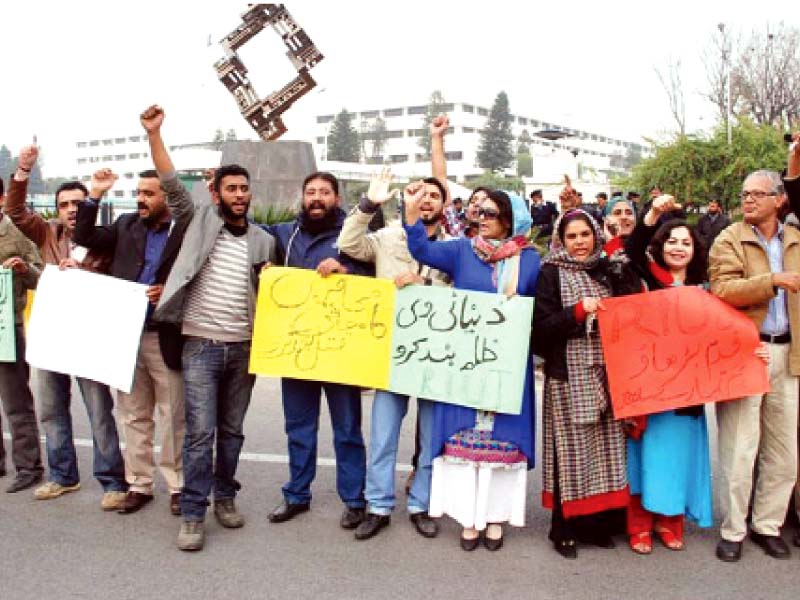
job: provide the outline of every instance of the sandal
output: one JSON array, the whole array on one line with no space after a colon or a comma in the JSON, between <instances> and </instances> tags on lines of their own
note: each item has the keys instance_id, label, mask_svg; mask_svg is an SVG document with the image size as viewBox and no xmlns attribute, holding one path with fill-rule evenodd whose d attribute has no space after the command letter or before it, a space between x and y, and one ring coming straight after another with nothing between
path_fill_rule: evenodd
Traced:
<instances>
[{"instance_id":1,"label":"sandal","mask_svg":"<svg viewBox=\"0 0 800 600\"><path fill-rule=\"evenodd\" d=\"M652 537L650 532L643 532L636 534L629 535L629 544L632 551L638 554L645 555L650 554L653 548L652 541Z\"/></svg>"},{"instance_id":2,"label":"sandal","mask_svg":"<svg viewBox=\"0 0 800 600\"><path fill-rule=\"evenodd\" d=\"M657 527L655 531L660 540L664 545L667 548L674 551L680 551L684 549L684 544L682 539L680 538L669 529L662 527Z\"/></svg>"}]
</instances>

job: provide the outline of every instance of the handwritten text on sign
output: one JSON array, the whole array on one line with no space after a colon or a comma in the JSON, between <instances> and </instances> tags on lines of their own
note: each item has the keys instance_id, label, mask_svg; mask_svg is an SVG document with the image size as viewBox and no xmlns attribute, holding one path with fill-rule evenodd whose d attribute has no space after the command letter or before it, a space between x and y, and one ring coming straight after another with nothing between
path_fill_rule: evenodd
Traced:
<instances>
[{"instance_id":1,"label":"handwritten text on sign","mask_svg":"<svg viewBox=\"0 0 800 600\"><path fill-rule=\"evenodd\" d=\"M391 361L391 391L498 412L519 414L525 379L533 304L530 298L516 297L509 299L497 294L459 290L441 287L410 286L398 291L395 301L395 314Z\"/></svg>"},{"instance_id":2,"label":"handwritten text on sign","mask_svg":"<svg viewBox=\"0 0 800 600\"><path fill-rule=\"evenodd\" d=\"M0 268L0 362L16 362L16 346L15 325L14 304L13 275L11 269Z\"/></svg>"},{"instance_id":3,"label":"handwritten text on sign","mask_svg":"<svg viewBox=\"0 0 800 600\"><path fill-rule=\"evenodd\" d=\"M261 277L249 371L262 375L281 376L383 388L389 385L389 353L393 312L394 286L391 281L361 277L334 275L324 279L311 270L274 267L267 270Z\"/></svg>"},{"instance_id":4,"label":"handwritten text on sign","mask_svg":"<svg viewBox=\"0 0 800 600\"><path fill-rule=\"evenodd\" d=\"M736 310L700 288L689 286L605 300L606 310L598 313L602 341L614 414L618 418L656 413L672 409L763 393L769 390L766 365L753 354L759 343L758 331L752 322Z\"/></svg>"}]
</instances>

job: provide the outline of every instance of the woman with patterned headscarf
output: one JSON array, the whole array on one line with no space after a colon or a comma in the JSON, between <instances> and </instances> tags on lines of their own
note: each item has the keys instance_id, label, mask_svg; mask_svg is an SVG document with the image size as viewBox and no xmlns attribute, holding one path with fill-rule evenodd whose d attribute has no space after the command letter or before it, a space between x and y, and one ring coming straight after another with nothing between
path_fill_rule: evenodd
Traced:
<instances>
[{"instance_id":1,"label":"woman with patterned headscarf","mask_svg":"<svg viewBox=\"0 0 800 600\"><path fill-rule=\"evenodd\" d=\"M488 412L451 404L437 403L434 410L433 461L430 507L430 515L436 517L448 514L462 525L461 547L469 552L477 547L484 531L483 540L487 550L498 550L502 545L502 522L523 527L527 489L527 470L533 468L535 419L533 390L532 361L528 360L521 411L518 415ZM405 195L408 248L415 259L448 274L457 288L509 295L533 296L540 265L539 255L529 244L526 236L531 227L531 217L524 199L497 191L490 191L479 207L479 229L476 238L445 241L429 241L419 218L419 201L410 185Z\"/></svg>"},{"instance_id":2,"label":"woman with patterned headscarf","mask_svg":"<svg viewBox=\"0 0 800 600\"><path fill-rule=\"evenodd\" d=\"M545 359L543 438L543 504L552 510L552 522L549 536L556 550L566 558L577 558L577 541L587 542L602 547L613 547L609 510L627 507L629 496L625 457L625 440L622 423L614 419L608 393L603 355L596 320L597 311L603 309L603 300L611 296L638 291L640 287L638 280L627 264L609 260L603 252L603 237L597 222L584 210L574 209L565 213L556 224L555 249L544 259L537 287L533 332L534 352Z\"/></svg>"}]
</instances>

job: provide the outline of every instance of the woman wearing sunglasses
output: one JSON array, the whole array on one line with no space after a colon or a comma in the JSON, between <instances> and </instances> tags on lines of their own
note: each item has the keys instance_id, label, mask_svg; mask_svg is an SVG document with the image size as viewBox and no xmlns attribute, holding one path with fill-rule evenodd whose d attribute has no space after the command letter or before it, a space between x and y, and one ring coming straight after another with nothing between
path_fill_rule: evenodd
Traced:
<instances>
[{"instance_id":1,"label":"woman wearing sunglasses","mask_svg":"<svg viewBox=\"0 0 800 600\"><path fill-rule=\"evenodd\" d=\"M438 402L434 411L433 467L430 515L436 517L448 514L463 526L460 544L465 551L475 550L481 539L488 550L498 550L503 544L502 522L517 526L524 526L527 470L533 467L535 417L533 396L532 363L529 359L520 415L495 413ZM499 191L490 191L478 209L478 235L469 240L464 238L442 242L429 240L421 221L419 184L411 184L404 195L409 250L416 260L448 274L457 288L502 294L509 297L516 294L533 297L540 264L539 254L529 246L526 236L532 223L525 200Z\"/></svg>"}]
</instances>

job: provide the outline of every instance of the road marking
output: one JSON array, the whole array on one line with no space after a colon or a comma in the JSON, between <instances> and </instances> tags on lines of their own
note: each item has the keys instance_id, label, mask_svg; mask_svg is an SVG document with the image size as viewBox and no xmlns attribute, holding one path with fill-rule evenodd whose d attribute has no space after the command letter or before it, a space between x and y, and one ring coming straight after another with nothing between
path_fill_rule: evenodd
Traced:
<instances>
[{"instance_id":1,"label":"road marking","mask_svg":"<svg viewBox=\"0 0 800 600\"><path fill-rule=\"evenodd\" d=\"M240 461L267 463L288 464L289 460L287 455L266 453L242 452L240 455ZM335 459L324 457L318 457L317 464L320 466L335 467L336 463ZM82 447L91 448L93 445L93 441L89 439L76 438L73 440L76 447ZM400 472L409 472L413 469L410 464L398 464L395 469ZM8 440L12 439L9 433L3 433L3 438ZM160 446L156 446L155 451L160 453ZM42 435L40 440L44 443L45 439ZM124 448L124 443L121 443L121 447Z\"/></svg>"}]
</instances>

